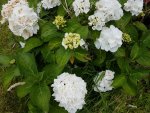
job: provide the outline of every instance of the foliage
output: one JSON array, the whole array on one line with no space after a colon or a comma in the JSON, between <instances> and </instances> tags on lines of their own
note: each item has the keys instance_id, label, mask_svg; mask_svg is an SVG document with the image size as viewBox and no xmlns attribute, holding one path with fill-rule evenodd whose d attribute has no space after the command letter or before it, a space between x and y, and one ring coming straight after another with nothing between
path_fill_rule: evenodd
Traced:
<instances>
[{"instance_id":1,"label":"foliage","mask_svg":"<svg viewBox=\"0 0 150 113\"><path fill-rule=\"evenodd\" d=\"M98 38L100 33L96 31L91 30L91 28L84 24L88 21L86 17L89 14L77 17L76 18L71 9L68 13L64 10L64 6L61 5L53 10L47 11L42 9L39 22L40 28L38 34L31 37L24 42L26 43L24 48L19 49L15 55L0 55L0 64L8 68L8 69L3 78L3 85L6 90L10 85L13 79L18 79L25 82L26 84L22 86L16 87L17 96L20 98L24 98L29 97L28 104L28 113L46 113L50 112L61 113L67 113L63 108L58 107L58 103L55 103L53 98L51 96L52 91L50 86L56 77L61 73L65 71L75 73L79 76L83 77L87 83L88 91L92 92L93 94L87 96L87 100L96 94L93 90L92 85L91 85L94 77L98 72L106 69L110 69L116 72L115 78L113 84L114 88L117 90L122 89L126 93L132 96L135 96L137 92L138 82L139 80L147 78L150 72L149 67L150 69L150 30L137 18L133 18L130 13L125 12L124 16L120 20L110 22L117 27L122 31L129 34L132 41L129 43L125 43L119 48L117 52L113 53L107 52L102 50L98 50L95 48L94 41ZM66 32L71 32L78 33L88 44L88 51L83 49L80 47L77 49L71 50L65 49L62 45L62 40ZM63 28L59 29L53 24L54 18L57 15L63 15L67 21L66 26ZM29 0L30 6L35 8L39 1L37 0L33 1ZM67 0L68 7L72 8L71 7L72 0ZM91 112L84 108L83 111L85 113ZM91 69L85 71L86 67L91 67ZM118 0L123 4L125 0ZM89 76L91 72L93 76ZM50 13L52 15L53 16L49 17ZM101 99L106 98L102 96Z\"/></svg>"}]
</instances>

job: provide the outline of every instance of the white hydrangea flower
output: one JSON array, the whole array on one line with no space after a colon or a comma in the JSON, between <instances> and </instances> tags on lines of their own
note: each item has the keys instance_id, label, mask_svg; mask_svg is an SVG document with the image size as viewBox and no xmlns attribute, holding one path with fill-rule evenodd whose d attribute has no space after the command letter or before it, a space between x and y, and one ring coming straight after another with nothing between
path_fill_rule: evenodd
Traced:
<instances>
[{"instance_id":1,"label":"white hydrangea flower","mask_svg":"<svg viewBox=\"0 0 150 113\"><path fill-rule=\"evenodd\" d=\"M34 35L32 34L37 34L37 32L39 29L38 21L38 17L37 15L32 8L29 8L29 6L25 4L16 4L16 5L13 10L11 17L9 19L9 27L12 32L16 35L18 36L22 36L25 40L32 36Z\"/></svg>"},{"instance_id":2,"label":"white hydrangea flower","mask_svg":"<svg viewBox=\"0 0 150 113\"><path fill-rule=\"evenodd\" d=\"M58 79L54 79L54 83L52 84L53 90L54 92L52 96L54 96L56 101L59 102L59 106L62 107L63 107L70 113L75 113L78 109L82 109L82 108L85 103L85 99L84 101L85 96L87 93L86 84L82 78L81 77L77 77L75 74L63 73L56 78Z\"/></svg>"},{"instance_id":3,"label":"white hydrangea flower","mask_svg":"<svg viewBox=\"0 0 150 113\"><path fill-rule=\"evenodd\" d=\"M133 15L137 16L142 12L143 8L143 3L144 5L143 0L128 0L124 5L124 10L126 11L130 11L132 14Z\"/></svg>"},{"instance_id":4,"label":"white hydrangea flower","mask_svg":"<svg viewBox=\"0 0 150 113\"><path fill-rule=\"evenodd\" d=\"M40 14L41 10L42 6L41 8L42 4L40 1L37 5L37 10L36 11L38 15Z\"/></svg>"},{"instance_id":5,"label":"white hydrangea flower","mask_svg":"<svg viewBox=\"0 0 150 113\"><path fill-rule=\"evenodd\" d=\"M2 22L0 23L4 23L5 22L10 18L14 8L16 5L16 4L20 3L18 4L27 4L26 0L9 0L7 4L3 5L2 6L1 14L2 16Z\"/></svg>"},{"instance_id":6,"label":"white hydrangea flower","mask_svg":"<svg viewBox=\"0 0 150 113\"><path fill-rule=\"evenodd\" d=\"M100 48L103 50L108 51L115 52L117 51L120 46L121 48L122 42L122 33L123 35L122 31L121 31L117 28L115 26L111 25L110 28L106 27L103 28L101 32L100 37L96 40L95 45L97 49L101 49Z\"/></svg>"},{"instance_id":7,"label":"white hydrangea flower","mask_svg":"<svg viewBox=\"0 0 150 113\"><path fill-rule=\"evenodd\" d=\"M109 91L113 89L113 87L111 86L113 82L115 72L114 72L110 70L105 70L107 71L103 71L98 74L99 75L95 77L94 80L95 85L94 86L94 91L99 92L104 92Z\"/></svg>"},{"instance_id":8,"label":"white hydrangea flower","mask_svg":"<svg viewBox=\"0 0 150 113\"><path fill-rule=\"evenodd\" d=\"M102 30L103 26L104 28L106 21L105 23L105 18L106 18L104 14L105 13L101 13L97 11L93 14L94 15L89 16L88 21L89 19L89 26L92 26L93 31L94 30L98 30L98 31Z\"/></svg>"},{"instance_id":9,"label":"white hydrangea flower","mask_svg":"<svg viewBox=\"0 0 150 113\"><path fill-rule=\"evenodd\" d=\"M67 48L71 49L75 49L79 47L80 45L82 47L85 43L85 41L84 40L80 38L80 34L74 33L65 33L65 36L62 41L62 45L65 49L69 49Z\"/></svg>"},{"instance_id":10,"label":"white hydrangea flower","mask_svg":"<svg viewBox=\"0 0 150 113\"><path fill-rule=\"evenodd\" d=\"M50 9L60 5L61 3L61 1L59 0L42 0L41 2L44 9Z\"/></svg>"},{"instance_id":11,"label":"white hydrangea flower","mask_svg":"<svg viewBox=\"0 0 150 113\"><path fill-rule=\"evenodd\" d=\"M106 18L106 22L110 21L111 20L119 20L123 15L123 11L121 7L121 5L118 0L98 0L100 1L96 2L96 8L101 14L102 12L105 13Z\"/></svg>"},{"instance_id":12,"label":"white hydrangea flower","mask_svg":"<svg viewBox=\"0 0 150 113\"><path fill-rule=\"evenodd\" d=\"M75 12L76 17L77 16L82 13L86 13L87 14L89 12L90 8L90 4L89 0L74 0L73 4L73 8Z\"/></svg>"}]
</instances>

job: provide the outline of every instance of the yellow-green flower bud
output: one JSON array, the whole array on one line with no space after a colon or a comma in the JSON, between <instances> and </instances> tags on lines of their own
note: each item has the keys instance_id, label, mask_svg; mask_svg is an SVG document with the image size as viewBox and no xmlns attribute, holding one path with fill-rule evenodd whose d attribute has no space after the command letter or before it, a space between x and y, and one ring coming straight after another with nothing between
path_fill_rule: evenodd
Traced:
<instances>
[{"instance_id":1,"label":"yellow-green flower bud","mask_svg":"<svg viewBox=\"0 0 150 113\"><path fill-rule=\"evenodd\" d=\"M66 25L66 21L63 16L58 16L60 15L56 16L54 22L53 20L53 24L55 24L58 29L61 27L67 26Z\"/></svg>"},{"instance_id":2,"label":"yellow-green flower bud","mask_svg":"<svg viewBox=\"0 0 150 113\"><path fill-rule=\"evenodd\" d=\"M123 33L123 41L129 43L132 41L130 35L126 33Z\"/></svg>"}]
</instances>

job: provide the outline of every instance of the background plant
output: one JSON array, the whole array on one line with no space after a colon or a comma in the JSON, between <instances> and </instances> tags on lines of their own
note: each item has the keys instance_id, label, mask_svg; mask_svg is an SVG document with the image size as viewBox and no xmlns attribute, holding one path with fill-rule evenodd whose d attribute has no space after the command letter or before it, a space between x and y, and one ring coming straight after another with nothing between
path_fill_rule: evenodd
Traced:
<instances>
[{"instance_id":1,"label":"background plant","mask_svg":"<svg viewBox=\"0 0 150 113\"><path fill-rule=\"evenodd\" d=\"M102 92L101 96L93 91L91 86L92 86L94 76L101 70L110 69L114 70L117 74L113 85L116 89L116 93L119 88L130 95L134 96L138 90L137 91L139 81L144 78L148 79L150 63L149 58L150 58L149 49L149 41L150 37L149 30L142 22L143 17L131 18L131 13L125 13L123 17L118 21L112 22L110 23L120 28L124 32L130 35L132 41L129 43L124 43L122 47L115 53L107 53L103 51L95 49L94 43L95 39L99 36L99 32L90 30L89 26L85 26L87 22L86 14L77 19L73 14L72 8L66 11L63 7L58 7L48 11L43 10L40 15L41 18L39 22L40 30L37 35L33 36L28 40L26 42L25 48L19 50L16 54L9 56L5 56L1 55L1 60L0 61L8 70L7 75L3 76L3 83L5 88L7 89L14 78L18 81L22 81L26 82L26 84L17 88L17 95L21 98L29 98L28 104L29 112L34 113L46 111L46 112L50 109L51 113L53 108L55 110L52 112L65 112L63 109L59 108L52 98L50 100L50 91L52 92L49 86L53 81L60 73L65 71L79 75L88 83L88 89L90 93L87 96L87 104L82 112L93 112L86 109L95 102L101 103L100 99L101 97L105 108L108 103L105 101L109 97L109 93L103 94ZM62 38L65 32L75 32L80 34L89 45L89 52L80 48L74 51L66 50L61 45ZM67 20L67 26L60 30L58 30L56 26L52 24L55 18L48 15L70 15L65 17ZM29 1L30 5L36 7L38 2ZM68 8L70 4L68 0ZM92 98L96 96L99 98ZM122 3L125 1L121 1ZM73 68L77 66L77 68Z\"/></svg>"}]
</instances>

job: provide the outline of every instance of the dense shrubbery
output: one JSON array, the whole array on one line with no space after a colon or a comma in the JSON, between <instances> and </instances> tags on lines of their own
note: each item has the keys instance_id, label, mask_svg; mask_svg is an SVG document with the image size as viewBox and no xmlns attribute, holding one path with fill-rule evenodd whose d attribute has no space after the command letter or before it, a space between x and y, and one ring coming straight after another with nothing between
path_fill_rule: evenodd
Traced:
<instances>
[{"instance_id":1,"label":"dense shrubbery","mask_svg":"<svg viewBox=\"0 0 150 113\"><path fill-rule=\"evenodd\" d=\"M132 96L136 95L138 81L147 77L150 72L149 68L150 66L150 54L149 50L150 46L150 30L144 24L142 21L146 15L148 10L143 10L143 0L98 0L54 0L33 0L10 0L7 4L3 5L1 13L2 17L3 17L1 23L8 23L9 28L14 35L18 36L17 39L21 46L17 53L10 56L0 55L0 63L9 69L3 77L3 82L4 88L10 91L15 88L19 98L27 98L28 112L31 113L58 113L56 112L65 113L67 109L68 113L83 112L92 112L84 108L87 102L92 106L93 102L88 102L93 99L96 103L97 100L94 100L94 96L100 96L103 100L103 94L108 92L107 91L124 89L123 91ZM16 83L12 85L12 82L15 78Z\"/></svg>"}]
</instances>

